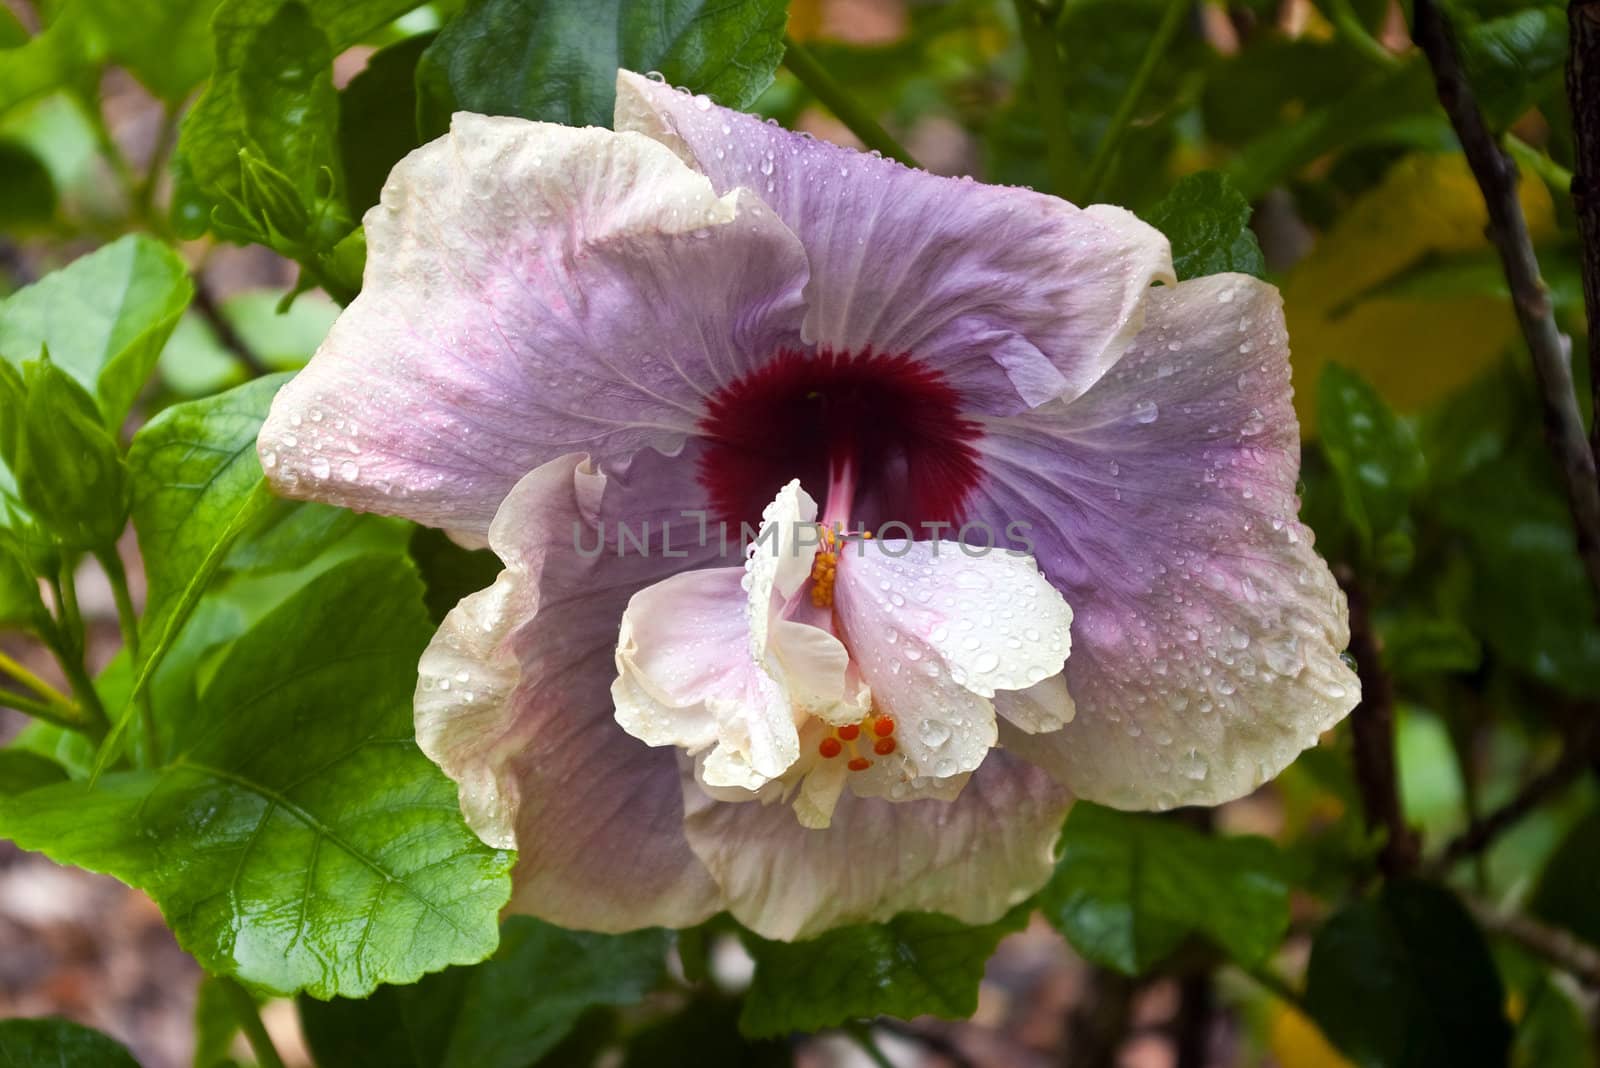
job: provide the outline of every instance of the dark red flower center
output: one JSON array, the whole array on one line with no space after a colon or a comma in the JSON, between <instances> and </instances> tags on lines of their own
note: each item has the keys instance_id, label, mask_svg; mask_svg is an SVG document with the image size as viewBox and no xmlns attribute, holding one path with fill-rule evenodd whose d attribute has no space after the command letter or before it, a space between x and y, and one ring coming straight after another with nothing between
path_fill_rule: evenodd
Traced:
<instances>
[{"instance_id":1,"label":"dark red flower center","mask_svg":"<svg viewBox=\"0 0 1600 1068\"><path fill-rule=\"evenodd\" d=\"M720 518L732 524L755 523L782 486L796 477L829 516L847 515L853 528L876 529L890 520L910 524L917 538L927 538L923 523L958 523L980 472L975 443L981 431L978 424L961 416L958 394L939 373L903 355L784 351L760 369L726 386L711 398L699 428L711 443L701 462L700 477ZM853 485L850 502L827 501L829 486Z\"/></svg>"}]
</instances>

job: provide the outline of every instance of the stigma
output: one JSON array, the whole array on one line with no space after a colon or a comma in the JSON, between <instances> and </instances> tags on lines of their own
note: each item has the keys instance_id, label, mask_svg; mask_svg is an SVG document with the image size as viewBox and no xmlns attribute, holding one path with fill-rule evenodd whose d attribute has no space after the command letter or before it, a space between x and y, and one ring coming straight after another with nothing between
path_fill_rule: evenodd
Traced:
<instances>
[{"instance_id":1,"label":"stigma","mask_svg":"<svg viewBox=\"0 0 1600 1068\"><path fill-rule=\"evenodd\" d=\"M896 724L892 716L876 712L859 722L838 726L818 743L818 754L825 759L835 759L848 752L847 768L854 772L863 771L872 766L873 760L862 752L870 744L870 751L878 756L887 756L895 752L898 746L895 736Z\"/></svg>"}]
</instances>

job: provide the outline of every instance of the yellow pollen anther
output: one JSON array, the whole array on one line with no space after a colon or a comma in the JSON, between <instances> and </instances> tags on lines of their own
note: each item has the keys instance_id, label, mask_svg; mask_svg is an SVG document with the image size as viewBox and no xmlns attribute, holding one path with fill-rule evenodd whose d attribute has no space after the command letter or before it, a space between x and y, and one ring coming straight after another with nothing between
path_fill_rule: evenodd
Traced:
<instances>
[{"instance_id":1,"label":"yellow pollen anther","mask_svg":"<svg viewBox=\"0 0 1600 1068\"><path fill-rule=\"evenodd\" d=\"M837 553L830 550L818 552L814 560L811 576L813 583L811 590L811 600L815 607L832 607L838 559ZM824 537L825 543L828 539L825 531Z\"/></svg>"}]
</instances>

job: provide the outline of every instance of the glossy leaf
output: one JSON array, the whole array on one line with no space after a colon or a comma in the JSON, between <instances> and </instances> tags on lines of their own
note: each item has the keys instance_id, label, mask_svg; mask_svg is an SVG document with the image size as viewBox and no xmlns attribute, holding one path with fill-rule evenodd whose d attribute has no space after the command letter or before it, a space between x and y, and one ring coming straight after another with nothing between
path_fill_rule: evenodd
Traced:
<instances>
[{"instance_id":1,"label":"glossy leaf","mask_svg":"<svg viewBox=\"0 0 1600 1068\"><path fill-rule=\"evenodd\" d=\"M1055 874L1040 895L1040 909L1086 959L1133 976L1146 973L1194 936L1205 938L1245 966L1259 962L1278 946L1288 925L1288 884L1284 858L1268 840L1251 837L1212 837L1160 817L1120 812L1080 801L1069 815L1060 843L1061 857Z\"/></svg>"},{"instance_id":2,"label":"glossy leaf","mask_svg":"<svg viewBox=\"0 0 1600 1068\"><path fill-rule=\"evenodd\" d=\"M1472 582L1468 594L1468 622L1498 656L1543 683L1580 697L1600 697L1600 627L1595 621L1594 593L1585 578L1563 492L1542 441L1529 433L1513 452L1480 466L1437 506L1439 518L1456 539L1472 566Z\"/></svg>"},{"instance_id":3,"label":"glossy leaf","mask_svg":"<svg viewBox=\"0 0 1600 1068\"><path fill-rule=\"evenodd\" d=\"M166 409L139 431L130 447L128 461L133 480L133 519L149 583L145 629L156 630L152 622L161 619L199 569L200 565L263 476L256 451L256 437L272 398L289 376L279 375L260 379L222 394Z\"/></svg>"},{"instance_id":4,"label":"glossy leaf","mask_svg":"<svg viewBox=\"0 0 1600 1068\"><path fill-rule=\"evenodd\" d=\"M1550 90L1559 88L1567 53L1567 15L1559 5L1543 4L1474 25L1459 34L1463 63L1478 102L1492 125L1503 128L1516 120Z\"/></svg>"},{"instance_id":5,"label":"glossy leaf","mask_svg":"<svg viewBox=\"0 0 1600 1068\"><path fill-rule=\"evenodd\" d=\"M1263 277L1265 265L1257 239L1249 227L1252 211L1249 203L1221 172L1200 172L1181 179L1166 197L1145 214L1145 220L1165 234L1171 243L1174 267L1180 280L1223 272L1237 272Z\"/></svg>"},{"instance_id":6,"label":"glossy leaf","mask_svg":"<svg viewBox=\"0 0 1600 1068\"><path fill-rule=\"evenodd\" d=\"M787 0L605 0L577 6L556 0L480 0L445 27L423 56L418 75L425 97L425 133L440 134L451 110L510 115L574 125L611 126L617 68L659 72L672 84L706 94L725 106L745 108L769 85L782 55Z\"/></svg>"},{"instance_id":7,"label":"glossy leaf","mask_svg":"<svg viewBox=\"0 0 1600 1068\"><path fill-rule=\"evenodd\" d=\"M376 52L361 71L339 95L338 149L347 184L347 194L351 215L358 217L378 201L380 191L394 165L421 142L416 120L417 107L416 72L420 57L433 40L433 35L417 35Z\"/></svg>"},{"instance_id":8,"label":"glossy leaf","mask_svg":"<svg viewBox=\"0 0 1600 1068\"><path fill-rule=\"evenodd\" d=\"M0 1021L0 1068L139 1068L138 1064L122 1045L102 1033L64 1019L54 1018L14 1019Z\"/></svg>"},{"instance_id":9,"label":"glossy leaf","mask_svg":"<svg viewBox=\"0 0 1600 1068\"><path fill-rule=\"evenodd\" d=\"M757 965L739 1022L746 1036L763 1037L834 1027L847 1021L884 1015L907 1018L925 1014L960 1019L976 1010L978 986L986 963L1001 938L1025 925L1029 909L1018 908L993 924L972 927L946 916L929 913L904 913L885 923L842 927L807 942L781 943L746 935L746 944Z\"/></svg>"},{"instance_id":10,"label":"glossy leaf","mask_svg":"<svg viewBox=\"0 0 1600 1068\"><path fill-rule=\"evenodd\" d=\"M588 1008L603 1005L628 1005L638 1001L661 979L670 936L660 929L613 935L563 930L527 916L509 918L502 929L501 947L491 959L473 967L454 968L409 987L382 987L365 1001L300 999L301 1021L309 1043L319 1062L349 1068L526 1068L557 1047Z\"/></svg>"},{"instance_id":11,"label":"glossy leaf","mask_svg":"<svg viewBox=\"0 0 1600 1068\"><path fill-rule=\"evenodd\" d=\"M194 237L208 229L215 206L243 197L240 148L249 149L263 163L285 174L294 189L311 188L334 151L338 104L332 99L330 58L362 36L416 6L416 0L309 0L224 0L213 21L214 74L210 85L185 119L178 144L174 216L180 231Z\"/></svg>"},{"instance_id":12,"label":"glossy leaf","mask_svg":"<svg viewBox=\"0 0 1600 1068\"><path fill-rule=\"evenodd\" d=\"M1318 399L1321 446L1340 485L1346 515L1368 543L1394 529L1405 518L1413 496L1420 487L1425 475L1425 462L1414 431L1384 401L1371 386L1354 373L1332 363L1325 368L1319 385Z\"/></svg>"},{"instance_id":13,"label":"glossy leaf","mask_svg":"<svg viewBox=\"0 0 1600 1068\"><path fill-rule=\"evenodd\" d=\"M0 799L0 834L57 860L116 876L156 898L183 946L214 974L232 974L268 992L363 996L384 982L407 983L443 966L480 960L497 945L496 912L509 896L509 854L483 846L461 820L454 786L415 748L410 709L417 658L430 633L415 572L395 556L357 558L324 574L234 643L201 695L195 714L176 723L171 762L158 770L107 772L92 789L76 781Z\"/></svg>"},{"instance_id":14,"label":"glossy leaf","mask_svg":"<svg viewBox=\"0 0 1600 1068\"><path fill-rule=\"evenodd\" d=\"M1479 930L1451 892L1414 880L1388 883L1376 898L1356 901L1332 916L1316 934L1307 974L1306 1008L1339 1050L1363 1068L1459 1068L1464 1065L1505 1065L1511 1040L1500 979Z\"/></svg>"},{"instance_id":15,"label":"glossy leaf","mask_svg":"<svg viewBox=\"0 0 1600 1068\"><path fill-rule=\"evenodd\" d=\"M36 358L45 346L56 364L97 398L107 426L119 429L193 292L184 263L171 248L144 236L131 235L99 249L0 301L0 355L16 364Z\"/></svg>"}]
</instances>

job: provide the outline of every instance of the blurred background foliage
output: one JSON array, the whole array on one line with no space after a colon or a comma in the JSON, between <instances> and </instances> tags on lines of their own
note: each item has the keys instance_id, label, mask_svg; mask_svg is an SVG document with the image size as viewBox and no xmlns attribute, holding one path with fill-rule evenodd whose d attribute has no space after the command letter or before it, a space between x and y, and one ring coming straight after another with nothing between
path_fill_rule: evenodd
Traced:
<instances>
[{"instance_id":1,"label":"blurred background foliage","mask_svg":"<svg viewBox=\"0 0 1600 1068\"><path fill-rule=\"evenodd\" d=\"M928 169L1125 205L1169 233L1185 275L1230 268L1263 274L1284 292L1304 445L1304 514L1351 596L1366 695L1393 714L1398 791L1417 854L1401 871L1381 864L1387 842L1345 725L1255 796L1210 813L1131 817L1083 805L1067 821L1061 870L1035 903L986 929L915 916L790 948L745 937L721 920L697 931L608 938L513 922L495 959L356 1001L300 999L304 1045L284 1001L264 1017L288 1054L336 1066L588 1064L602 1050L624 1065L790 1063L1170 1064L1595 1067L1600 1020L1600 612L1576 551L1572 518L1541 432L1540 406L1483 205L1399 0L741 0L724 3L349 0L5 0L0 18L0 295L0 354L20 368L47 337L54 361L108 420L112 454L157 413L303 364L361 279L360 221L392 164L462 107L574 123L609 121L610 68L631 64L825 138L876 148L875 128ZM1451 0L1460 51L1493 133L1520 167L1519 196L1588 417L1586 324L1570 183L1575 151L1563 77L1569 21L1561 5L1516 0ZM155 681L157 696L181 705L224 646L340 561L370 551L405 553L420 567L433 620L495 568L426 531L315 510L284 510L230 560L175 657L192 675ZM0 1015L65 1011L117 1033L150 1065L248 1060L231 992L208 980L177 1003L197 1012L198 1038L157 1039L151 1010L40 998L47 963L0 980ZM88 771L93 749L74 733L34 722L0 756L0 795ZM132 687L108 597L88 606L88 660L108 696ZM96 1037L34 1030L0 1036L0 1061L31 1056ZM57 668L36 642L7 636L7 656L54 680ZM153 605L173 593L157 562L132 587ZM686 39L649 28L664 11L691 28ZM856 115L843 115L813 67L846 92ZM35 497L22 512L94 507ZM0 601L0 620L25 628L28 614Z\"/></svg>"}]
</instances>

